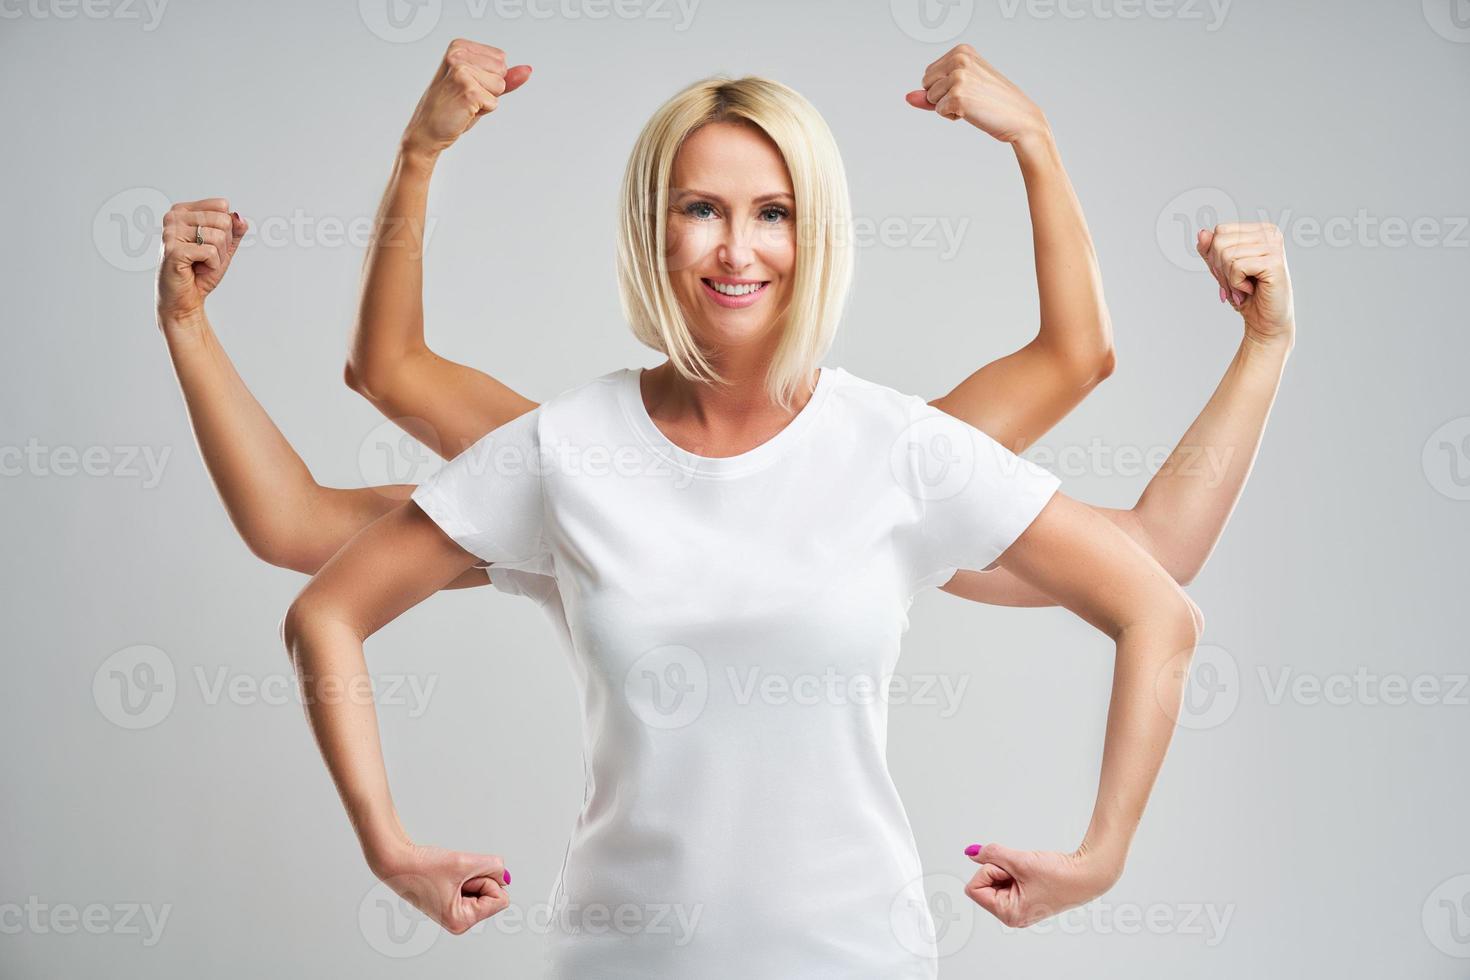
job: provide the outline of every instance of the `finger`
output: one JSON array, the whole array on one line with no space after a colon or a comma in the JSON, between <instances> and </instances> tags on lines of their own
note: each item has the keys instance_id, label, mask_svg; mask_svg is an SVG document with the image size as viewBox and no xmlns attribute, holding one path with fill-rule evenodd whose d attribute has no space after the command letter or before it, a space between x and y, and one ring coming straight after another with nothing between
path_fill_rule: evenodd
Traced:
<instances>
[{"instance_id":1,"label":"finger","mask_svg":"<svg viewBox=\"0 0 1470 980\"><path fill-rule=\"evenodd\" d=\"M948 73L960 65L960 54L958 49L953 49L927 67L921 81L921 86L926 89L938 78Z\"/></svg>"},{"instance_id":2,"label":"finger","mask_svg":"<svg viewBox=\"0 0 1470 980\"><path fill-rule=\"evenodd\" d=\"M165 213L162 223L161 234L165 242L177 241L194 242L197 233L205 229L214 229L226 236L231 226L231 218L227 213L216 211L172 209Z\"/></svg>"},{"instance_id":3,"label":"finger","mask_svg":"<svg viewBox=\"0 0 1470 980\"><path fill-rule=\"evenodd\" d=\"M909 104L917 108L933 111L935 107L928 99L925 90L919 89L907 93L904 98Z\"/></svg>"},{"instance_id":4,"label":"finger","mask_svg":"<svg viewBox=\"0 0 1470 980\"><path fill-rule=\"evenodd\" d=\"M462 38L452 40L446 51L444 63L448 65L463 63L474 64L484 68L503 72L505 68L505 52L499 48Z\"/></svg>"},{"instance_id":5,"label":"finger","mask_svg":"<svg viewBox=\"0 0 1470 980\"><path fill-rule=\"evenodd\" d=\"M229 204L227 199L222 197L216 197L187 202L176 202L170 210L185 211L216 211L224 213L229 212Z\"/></svg>"},{"instance_id":6,"label":"finger","mask_svg":"<svg viewBox=\"0 0 1470 980\"><path fill-rule=\"evenodd\" d=\"M951 91L941 98L935 105L935 112L943 117L952 121L961 117L962 113L960 109L957 93Z\"/></svg>"},{"instance_id":7,"label":"finger","mask_svg":"<svg viewBox=\"0 0 1470 980\"><path fill-rule=\"evenodd\" d=\"M532 72L531 65L518 65L507 69L504 76L505 84L502 94L516 90L528 80Z\"/></svg>"},{"instance_id":8,"label":"finger","mask_svg":"<svg viewBox=\"0 0 1470 980\"><path fill-rule=\"evenodd\" d=\"M1025 852L1017 851L999 844L984 844L977 854L984 862L995 865L1013 876L1021 871L1026 862Z\"/></svg>"},{"instance_id":9,"label":"finger","mask_svg":"<svg viewBox=\"0 0 1470 980\"><path fill-rule=\"evenodd\" d=\"M1007 885L1014 881L1013 875L996 865L982 862L975 876L971 881L971 885L977 887L988 887L992 888Z\"/></svg>"},{"instance_id":10,"label":"finger","mask_svg":"<svg viewBox=\"0 0 1470 980\"><path fill-rule=\"evenodd\" d=\"M219 252L214 245L208 243L200 245L189 242L176 244L170 251L176 268L203 264L214 270L219 270L223 265Z\"/></svg>"},{"instance_id":11,"label":"finger","mask_svg":"<svg viewBox=\"0 0 1470 980\"><path fill-rule=\"evenodd\" d=\"M929 101L937 106L945 94L949 92L959 79L958 73L952 72L935 80L926 90L926 96Z\"/></svg>"},{"instance_id":12,"label":"finger","mask_svg":"<svg viewBox=\"0 0 1470 980\"><path fill-rule=\"evenodd\" d=\"M200 225L198 229L199 237L203 238L205 244L212 245L221 256L229 254L231 243L229 232L223 229ZM188 243L195 243L194 230L190 229L187 233L187 237L178 240Z\"/></svg>"}]
</instances>

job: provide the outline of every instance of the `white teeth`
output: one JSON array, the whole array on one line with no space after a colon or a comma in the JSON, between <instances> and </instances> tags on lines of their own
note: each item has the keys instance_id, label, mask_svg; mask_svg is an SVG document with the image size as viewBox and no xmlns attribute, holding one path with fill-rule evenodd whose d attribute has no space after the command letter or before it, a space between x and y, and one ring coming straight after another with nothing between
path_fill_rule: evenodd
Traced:
<instances>
[{"instance_id":1,"label":"white teeth","mask_svg":"<svg viewBox=\"0 0 1470 980\"><path fill-rule=\"evenodd\" d=\"M712 281L708 282L716 291L728 296L742 296L756 291L764 284L756 283L733 285Z\"/></svg>"}]
</instances>

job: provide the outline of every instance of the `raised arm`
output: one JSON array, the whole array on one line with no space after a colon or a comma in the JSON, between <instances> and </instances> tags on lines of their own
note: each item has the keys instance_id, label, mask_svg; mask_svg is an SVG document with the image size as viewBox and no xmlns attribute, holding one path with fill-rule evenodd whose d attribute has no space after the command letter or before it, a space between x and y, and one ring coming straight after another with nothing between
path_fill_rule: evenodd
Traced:
<instances>
[{"instance_id":1,"label":"raised arm","mask_svg":"<svg viewBox=\"0 0 1470 980\"><path fill-rule=\"evenodd\" d=\"M504 888L511 880L499 855L458 852L414 844L401 825L390 794L364 652L364 640L386 624L469 569L475 558L448 538L416 505L410 504L389 513L363 531L327 563L293 603L282 625L283 638L297 672L310 725L370 868L387 885L452 933L459 934L509 905Z\"/></svg>"},{"instance_id":2,"label":"raised arm","mask_svg":"<svg viewBox=\"0 0 1470 980\"><path fill-rule=\"evenodd\" d=\"M1190 601L1162 568L1116 526L1090 508L1058 493L1000 558L1000 565L1044 592L1110 637L1115 642L1115 663L1098 788L1091 818L1079 847L1069 852L1018 850L995 842L965 849L979 868L967 887L967 894L1007 925L1023 927L1085 903L1106 892L1122 874L1131 843L1175 729L1185 674L1200 632Z\"/></svg>"},{"instance_id":3,"label":"raised arm","mask_svg":"<svg viewBox=\"0 0 1470 980\"><path fill-rule=\"evenodd\" d=\"M953 390L930 404L977 427L1011 450L1019 453L1064 418L1114 367L1111 325L1092 239L1044 114L1019 88L978 55L969 44L960 44L927 68L920 89L908 94L909 103L947 119L962 119L1013 148L1025 183L1031 220L1039 302L1039 331L1026 346L973 372Z\"/></svg>"},{"instance_id":4,"label":"raised arm","mask_svg":"<svg viewBox=\"0 0 1470 980\"><path fill-rule=\"evenodd\" d=\"M321 486L240 377L214 333L205 312L205 299L221 282L249 225L221 198L175 204L162 221L163 251L157 287L157 319L168 349L200 453L230 519L251 552L270 564L312 574L353 535L379 516L402 505L413 488L407 484L342 490ZM486 584L485 572L472 568L453 582L456 587Z\"/></svg>"},{"instance_id":5,"label":"raised arm","mask_svg":"<svg viewBox=\"0 0 1470 980\"><path fill-rule=\"evenodd\" d=\"M1197 248L1220 286L1220 297L1241 313L1244 329L1241 344L1211 398L1131 510L1095 508L1148 551L1180 584L1189 585L1211 554L1249 477L1295 336L1293 295L1281 235L1273 224L1226 224L1198 232ZM1002 567L992 571L962 570L942 588L966 599L1002 605L1025 606L1053 605L1052 598Z\"/></svg>"},{"instance_id":6,"label":"raised arm","mask_svg":"<svg viewBox=\"0 0 1470 980\"><path fill-rule=\"evenodd\" d=\"M489 375L435 354L425 342L422 298L424 233L430 180L439 155L498 104L498 97L519 87L531 75L529 66L506 67L504 51L459 38L452 42L406 128L377 217L365 264L359 312L345 373L345 381L400 427L448 459L489 431L533 408L536 404Z\"/></svg>"}]
</instances>

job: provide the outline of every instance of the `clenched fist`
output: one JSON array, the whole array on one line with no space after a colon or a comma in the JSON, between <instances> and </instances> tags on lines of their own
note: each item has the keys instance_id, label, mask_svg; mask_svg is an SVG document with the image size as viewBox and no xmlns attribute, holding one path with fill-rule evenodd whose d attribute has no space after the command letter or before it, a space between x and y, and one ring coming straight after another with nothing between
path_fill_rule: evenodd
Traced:
<instances>
[{"instance_id":1,"label":"clenched fist","mask_svg":"<svg viewBox=\"0 0 1470 980\"><path fill-rule=\"evenodd\" d=\"M1262 344L1294 342L1294 308L1291 283L1287 267L1282 233L1276 225L1264 222L1222 224L1197 233L1197 249L1219 284L1220 300L1229 302L1243 316L1247 337Z\"/></svg>"},{"instance_id":2,"label":"clenched fist","mask_svg":"<svg viewBox=\"0 0 1470 980\"><path fill-rule=\"evenodd\" d=\"M404 133L404 149L429 155L436 155L449 147L482 117L495 110L500 96L521 86L531 75L530 65L520 65L507 68L505 54L501 49L464 39L455 39L450 44L430 84L422 96Z\"/></svg>"},{"instance_id":3,"label":"clenched fist","mask_svg":"<svg viewBox=\"0 0 1470 980\"><path fill-rule=\"evenodd\" d=\"M997 843L966 848L967 857L980 866L966 888L967 895L1007 926L1023 928L1091 901L1108 891L1120 876L1122 870L1084 851L1069 853L1013 850Z\"/></svg>"},{"instance_id":4,"label":"clenched fist","mask_svg":"<svg viewBox=\"0 0 1470 980\"><path fill-rule=\"evenodd\" d=\"M162 254L156 288L157 312L160 328L166 329L202 316L205 298L219 285L248 227L248 222L230 210L227 199L215 198L174 204L165 215L162 224Z\"/></svg>"},{"instance_id":5,"label":"clenched fist","mask_svg":"<svg viewBox=\"0 0 1470 980\"><path fill-rule=\"evenodd\" d=\"M375 862L374 870L380 880L450 933L458 935L510 906L505 888L510 882L510 875L499 856L457 852L427 845L403 844L389 858Z\"/></svg>"},{"instance_id":6,"label":"clenched fist","mask_svg":"<svg viewBox=\"0 0 1470 980\"><path fill-rule=\"evenodd\" d=\"M1047 132L1049 127L1043 113L1019 88L978 55L970 44L960 44L927 67L921 81L921 88L906 94L906 100L915 107L936 112L939 116L952 120L962 118L1001 142L1014 143L1026 137Z\"/></svg>"}]
</instances>

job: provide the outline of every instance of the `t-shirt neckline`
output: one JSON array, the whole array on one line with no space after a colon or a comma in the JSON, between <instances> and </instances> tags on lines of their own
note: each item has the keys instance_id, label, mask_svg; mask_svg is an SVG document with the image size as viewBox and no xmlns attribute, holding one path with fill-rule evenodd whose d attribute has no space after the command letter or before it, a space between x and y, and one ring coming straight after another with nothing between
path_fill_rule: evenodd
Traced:
<instances>
[{"instance_id":1,"label":"t-shirt neckline","mask_svg":"<svg viewBox=\"0 0 1470 980\"><path fill-rule=\"evenodd\" d=\"M768 466L798 441L812 426L835 382L837 369L821 366L810 398L786 426L764 442L740 454L726 457L708 457L689 452L673 442L657 427L644 404L641 389L642 368L624 368L618 387L623 414L640 439L651 451L682 471L699 477L726 478L744 475Z\"/></svg>"}]
</instances>

